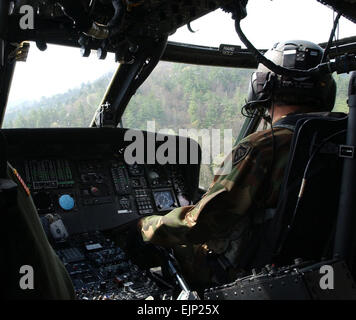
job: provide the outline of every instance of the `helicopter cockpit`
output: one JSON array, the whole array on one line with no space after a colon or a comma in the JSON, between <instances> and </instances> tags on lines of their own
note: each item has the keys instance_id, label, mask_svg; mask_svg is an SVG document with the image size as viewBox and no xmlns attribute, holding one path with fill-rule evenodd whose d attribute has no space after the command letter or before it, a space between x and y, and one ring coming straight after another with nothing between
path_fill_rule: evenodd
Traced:
<instances>
[{"instance_id":1,"label":"helicopter cockpit","mask_svg":"<svg viewBox=\"0 0 356 320\"><path fill-rule=\"evenodd\" d=\"M46 288L51 283L50 271L61 273L56 263L62 264L69 278L62 281L74 288L72 298L88 300L176 300L325 299L355 299L356 258L355 253L356 238L353 234L356 222L353 212L356 208L354 196L356 167L354 150L356 145L356 36L334 40L340 18L356 23L356 6L354 1L319 0L336 12L329 41L320 43L330 60L321 62L316 68L303 71L278 67L262 55L268 50L255 48L242 29L241 22L247 15L247 0L182 1L124 0L16 0L0 2L0 203L4 214L3 233L5 272L9 273L8 288L1 288L11 299L56 299L62 296ZM228 119L224 126L233 125L233 130L223 132L231 138L224 148L226 153L232 148L232 138L236 143L265 125L259 113L236 122L238 108L230 101L243 100L233 89L224 96L225 109L222 115L215 109L216 101L214 94L202 94L212 88L206 82L197 86L192 83L199 78L206 77L219 94L219 81L210 80L219 77L231 88L242 79L233 72L240 67L245 78L260 62L276 73L300 78L313 74L352 74L347 78L339 76L343 90L339 98L345 102L337 117L321 116L306 116L296 120L290 158L282 189L281 199L271 219L258 224L258 236L267 232L275 236L266 240L262 237L254 256L246 258L246 270L235 282L197 292L191 289L179 270L179 264L171 252L160 249L165 264L143 268L129 257L129 230L141 217L165 214L176 208L197 203L209 186L214 166L206 156L206 148L222 161L221 131L209 133L203 130L204 125L221 117ZM29 128L21 115L24 109L21 103L10 113L6 111L16 64L26 61L32 48L44 52L55 45L70 47L80 53L83 59L92 57L95 51L99 60L112 59L115 63L110 72L93 84L83 85L84 90L67 97L63 95L57 96L53 110L42 108L32 114L35 123L45 116L51 119L47 127ZM169 40L180 27L187 26L189 31L195 33L190 23L218 9L232 15L235 31L245 46L222 44L218 47L182 43ZM22 200L36 209L37 225L30 233L24 229L31 224L28 217L15 220L12 207L20 193ZM321 269L333 268L337 290L326 290L320 285ZM31 287L29 275L34 272L37 280L36 261L42 260L40 268L46 276L38 277L42 282L37 291ZM194 127L177 132L178 118L186 120L188 114ZM74 104L79 117L64 129L61 124L70 122L73 116L65 104ZM91 114L82 108L81 101L97 101ZM160 100L165 94L175 108L165 111ZM36 241L33 234L43 233L44 245ZM197 108L197 103L205 103L208 116ZM198 71L198 65L215 71L209 74ZM100 86L101 97L92 95L94 86ZM174 89L177 82L183 83L186 90ZM151 120L153 116L158 119L158 129ZM85 119L87 128L76 125ZM154 84L144 87L152 77ZM182 64L179 68L168 63ZM144 259L150 259L149 250Z\"/></svg>"}]
</instances>

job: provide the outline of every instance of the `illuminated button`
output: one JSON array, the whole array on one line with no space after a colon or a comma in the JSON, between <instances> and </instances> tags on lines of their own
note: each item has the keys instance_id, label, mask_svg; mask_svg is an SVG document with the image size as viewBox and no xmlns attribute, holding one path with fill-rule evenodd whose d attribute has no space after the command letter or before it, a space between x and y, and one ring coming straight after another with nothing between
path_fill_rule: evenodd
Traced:
<instances>
[{"instance_id":1,"label":"illuminated button","mask_svg":"<svg viewBox=\"0 0 356 320\"><path fill-rule=\"evenodd\" d=\"M96 187L92 186L90 189L90 193L94 196L101 196L102 193L100 189Z\"/></svg>"},{"instance_id":2,"label":"illuminated button","mask_svg":"<svg viewBox=\"0 0 356 320\"><path fill-rule=\"evenodd\" d=\"M59 204L62 209L68 211L72 210L74 208L75 202L73 198L70 195L66 194L64 195L62 195L59 199Z\"/></svg>"}]
</instances>

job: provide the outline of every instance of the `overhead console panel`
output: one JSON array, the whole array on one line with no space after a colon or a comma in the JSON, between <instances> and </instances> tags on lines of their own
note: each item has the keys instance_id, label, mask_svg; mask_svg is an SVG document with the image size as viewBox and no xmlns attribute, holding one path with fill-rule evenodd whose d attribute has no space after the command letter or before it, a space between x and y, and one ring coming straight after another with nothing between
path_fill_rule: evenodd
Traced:
<instances>
[{"instance_id":1,"label":"overhead console panel","mask_svg":"<svg viewBox=\"0 0 356 320\"><path fill-rule=\"evenodd\" d=\"M88 37L85 42L95 41L114 51L126 40L133 45L141 38L154 38L172 34L180 27L208 13L234 2L230 0L187 0L165 1L154 0L134 1L125 0L93 1L85 0L81 1L63 0L29 0L16 2L11 11L11 39L22 38L22 40L38 40L51 42L60 39L67 43L71 41L79 41L78 32ZM19 10L22 5L31 5L37 13L35 30L20 30L18 22L21 17ZM102 43L105 39L110 39L109 43Z\"/></svg>"}]
</instances>

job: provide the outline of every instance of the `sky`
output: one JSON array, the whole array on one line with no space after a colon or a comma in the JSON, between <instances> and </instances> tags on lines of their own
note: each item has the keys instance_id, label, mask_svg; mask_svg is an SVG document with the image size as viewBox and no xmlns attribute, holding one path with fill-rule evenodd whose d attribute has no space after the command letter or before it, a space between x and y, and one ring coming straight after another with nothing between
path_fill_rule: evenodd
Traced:
<instances>
[{"instance_id":1,"label":"sky","mask_svg":"<svg viewBox=\"0 0 356 320\"><path fill-rule=\"evenodd\" d=\"M115 63L113 54L109 54L106 60L98 60L94 51L89 58L82 58L79 49L62 47L50 45L46 51L42 52L37 49L35 44L31 44L31 49L26 63L17 63L9 100L9 108L23 101L39 99L43 96L49 96L66 91L71 88L78 87L81 83L95 80L107 72L116 70L119 65ZM318 43L327 42L332 26L334 14L332 10L316 1L308 0L250 0L247 7L248 16L240 23L245 34L256 47L262 49L268 49L277 41L303 39ZM185 25L168 39L173 41L190 43L194 44L217 47L221 44L231 44L242 45L234 29L234 22L229 14L218 10L190 23L195 33L191 33ZM356 25L344 18L340 18L339 38L347 37L356 35Z\"/></svg>"}]
</instances>

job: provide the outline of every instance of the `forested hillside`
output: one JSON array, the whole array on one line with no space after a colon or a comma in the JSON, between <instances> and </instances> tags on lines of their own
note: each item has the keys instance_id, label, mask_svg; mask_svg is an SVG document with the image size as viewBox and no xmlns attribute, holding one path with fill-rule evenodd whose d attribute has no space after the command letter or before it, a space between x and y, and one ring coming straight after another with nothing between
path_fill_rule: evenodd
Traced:
<instances>
[{"instance_id":1,"label":"forested hillside","mask_svg":"<svg viewBox=\"0 0 356 320\"><path fill-rule=\"evenodd\" d=\"M43 97L40 101L35 101L24 102L17 106L9 108L6 113L4 127L15 128L34 128L57 127L88 127L93 117L94 112L97 108L105 92L106 88L110 81L112 75L108 74L91 83L83 83L81 87L70 90L62 94L55 95L50 97Z\"/></svg>"},{"instance_id":2,"label":"forested hillside","mask_svg":"<svg viewBox=\"0 0 356 320\"><path fill-rule=\"evenodd\" d=\"M239 129L242 118L240 111L246 97L251 70L226 68L206 67L161 62L149 78L138 91L131 101L124 115L124 126L134 128L145 129L148 120L155 120L157 129L164 128L176 129L181 128L232 128L235 135ZM35 101L25 102L18 106L9 108L6 114L4 127L9 128L70 127L84 127L88 126L112 76L110 73L93 82L82 84L80 88L73 89L65 93ZM348 81L348 77L337 76L338 89L337 110L346 110L346 100Z\"/></svg>"}]
</instances>

